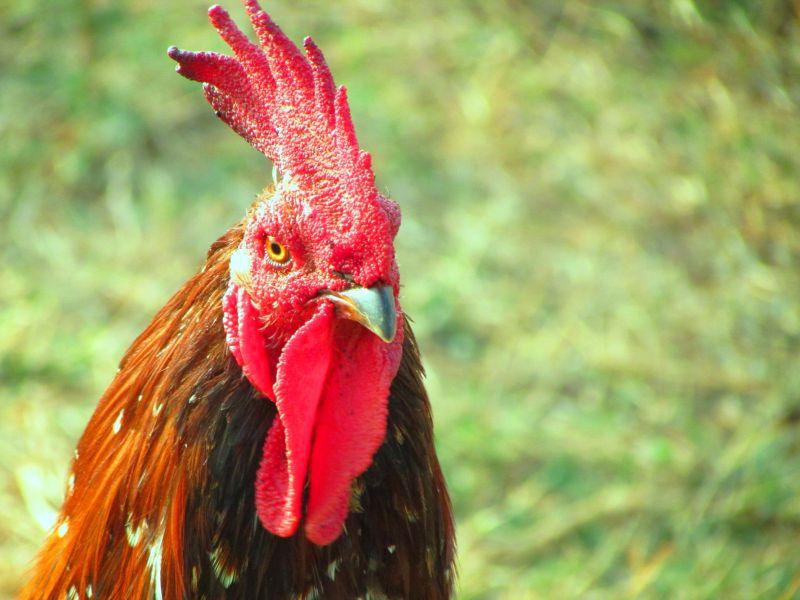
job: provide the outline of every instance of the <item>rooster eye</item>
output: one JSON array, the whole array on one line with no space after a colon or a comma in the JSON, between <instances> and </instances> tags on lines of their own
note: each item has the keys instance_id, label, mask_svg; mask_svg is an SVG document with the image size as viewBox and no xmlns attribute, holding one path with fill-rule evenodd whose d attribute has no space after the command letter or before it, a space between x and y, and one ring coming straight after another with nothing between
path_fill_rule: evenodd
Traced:
<instances>
[{"instance_id":1,"label":"rooster eye","mask_svg":"<svg viewBox=\"0 0 800 600\"><path fill-rule=\"evenodd\" d=\"M275 266L280 267L286 266L291 261L291 256L288 248L275 240L272 236L268 236L265 243L265 255L268 261Z\"/></svg>"}]
</instances>

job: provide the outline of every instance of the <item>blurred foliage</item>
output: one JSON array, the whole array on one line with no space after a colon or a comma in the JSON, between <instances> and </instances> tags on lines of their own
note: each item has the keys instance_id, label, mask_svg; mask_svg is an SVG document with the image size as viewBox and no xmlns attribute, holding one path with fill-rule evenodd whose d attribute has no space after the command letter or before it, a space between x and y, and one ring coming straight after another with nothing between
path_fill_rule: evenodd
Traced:
<instances>
[{"instance_id":1,"label":"blurred foliage","mask_svg":"<svg viewBox=\"0 0 800 600\"><path fill-rule=\"evenodd\" d=\"M457 511L460 546L460 597L465 598L793 598L800 594L800 368L800 5L787 0L503 1L315 0L292 3L274 0L266 6L295 40L312 31L340 81L347 83L362 145L373 152L379 183L405 210L397 249L404 279L403 305L413 317L429 371L440 452ZM125 348L174 289L199 266L208 244L240 216L271 175L265 160L213 118L197 86L174 75L166 46L222 50L198 0L165 3L152 0L15 2L0 1L0 515L0 597L13 595L59 504L73 446Z\"/></svg>"}]
</instances>

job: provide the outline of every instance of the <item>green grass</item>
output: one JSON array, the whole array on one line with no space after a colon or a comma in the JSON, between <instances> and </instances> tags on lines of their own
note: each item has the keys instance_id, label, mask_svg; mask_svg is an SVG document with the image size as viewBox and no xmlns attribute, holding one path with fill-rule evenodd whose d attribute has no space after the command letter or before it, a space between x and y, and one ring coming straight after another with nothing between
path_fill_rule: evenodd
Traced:
<instances>
[{"instance_id":1,"label":"green grass","mask_svg":"<svg viewBox=\"0 0 800 600\"><path fill-rule=\"evenodd\" d=\"M800 598L800 149L800 28L797 4L778 0L695 3L691 0L571 2L506 0L497 2L309 1L296 6L274 0L266 5L295 41L310 32L325 51L338 81L347 83L362 145L373 153L379 184L403 206L404 220L398 242L405 309L414 319L428 369L440 453L458 514L461 598ZM271 175L267 161L215 120L196 86L173 74L166 46L222 50L199 2L57 2L0 4L0 457L0 597L12 596L59 503L73 446L125 348L175 288L197 268L210 242L240 216Z\"/></svg>"}]
</instances>

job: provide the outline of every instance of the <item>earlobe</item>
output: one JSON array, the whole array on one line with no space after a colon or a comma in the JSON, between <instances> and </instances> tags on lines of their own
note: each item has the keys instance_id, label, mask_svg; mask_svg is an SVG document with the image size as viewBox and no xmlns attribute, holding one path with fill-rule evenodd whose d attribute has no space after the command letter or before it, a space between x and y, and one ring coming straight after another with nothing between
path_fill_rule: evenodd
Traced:
<instances>
[{"instance_id":1,"label":"earlobe","mask_svg":"<svg viewBox=\"0 0 800 600\"><path fill-rule=\"evenodd\" d=\"M247 378L259 392L266 397L274 400L273 385L274 381L273 366L269 358L261 331L261 324L258 317L258 312L254 306L247 291L232 282L223 300L224 322L228 346Z\"/></svg>"}]
</instances>

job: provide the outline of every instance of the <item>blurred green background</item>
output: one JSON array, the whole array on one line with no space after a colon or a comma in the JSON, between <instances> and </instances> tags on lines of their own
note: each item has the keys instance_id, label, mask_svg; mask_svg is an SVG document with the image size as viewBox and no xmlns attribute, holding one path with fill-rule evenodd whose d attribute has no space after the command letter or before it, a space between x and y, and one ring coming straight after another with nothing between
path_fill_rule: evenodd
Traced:
<instances>
[{"instance_id":1,"label":"blurred green background","mask_svg":"<svg viewBox=\"0 0 800 600\"><path fill-rule=\"evenodd\" d=\"M800 3L788 1L534 1L271 0L264 5L296 42L310 32L326 53L337 80L347 84L362 146L372 152L380 186L401 204L405 215L398 243L405 309L414 319L429 374L439 449L458 517L461 598L800 598L800 128ZM198 86L175 75L165 48L225 49L206 20L204 1L55 1L42 3L1 1L0 15L0 597L12 597L61 500L71 450L126 347L177 287L201 264L208 245L240 216L271 175L266 160L214 118ZM232 0L226 3L241 23L245 12Z\"/></svg>"}]
</instances>

